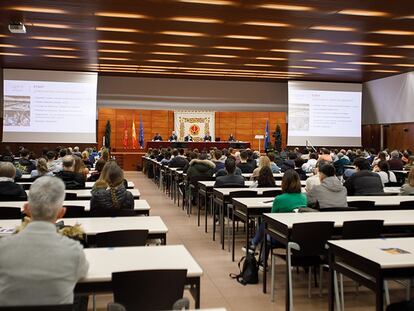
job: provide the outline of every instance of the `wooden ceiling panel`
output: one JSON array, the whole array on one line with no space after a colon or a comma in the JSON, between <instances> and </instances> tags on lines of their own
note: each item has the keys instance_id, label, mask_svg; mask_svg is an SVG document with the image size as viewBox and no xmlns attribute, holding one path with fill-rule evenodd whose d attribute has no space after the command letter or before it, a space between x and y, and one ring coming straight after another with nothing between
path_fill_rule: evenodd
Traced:
<instances>
[{"instance_id":1,"label":"wooden ceiling panel","mask_svg":"<svg viewBox=\"0 0 414 311\"><path fill-rule=\"evenodd\" d=\"M28 1L17 0L12 3L6 1L0 2L0 66L4 67L67 70L94 70L103 74L220 79L275 80L295 79L360 82L410 71L414 68L414 2L410 0L334 0L298 0L294 1L256 0L122 0L114 1L48 0ZM27 34L10 34L6 26L11 22L23 22L27 29Z\"/></svg>"}]
</instances>

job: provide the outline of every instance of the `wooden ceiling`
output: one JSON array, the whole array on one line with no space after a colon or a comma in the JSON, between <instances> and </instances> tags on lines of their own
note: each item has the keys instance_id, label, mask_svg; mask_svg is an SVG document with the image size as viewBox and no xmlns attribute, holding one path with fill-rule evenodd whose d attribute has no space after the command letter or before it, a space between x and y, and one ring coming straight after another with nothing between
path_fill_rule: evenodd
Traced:
<instances>
[{"instance_id":1,"label":"wooden ceiling","mask_svg":"<svg viewBox=\"0 0 414 311\"><path fill-rule=\"evenodd\" d=\"M361 82L414 70L414 0L297 0L293 1L225 0L53 0L20 1L16 0L0 2L0 66L6 68L22 68L97 71L103 74L117 75L170 77L268 81L276 81L290 79ZM27 29L27 34L10 34L7 27L10 22L23 22Z\"/></svg>"}]
</instances>

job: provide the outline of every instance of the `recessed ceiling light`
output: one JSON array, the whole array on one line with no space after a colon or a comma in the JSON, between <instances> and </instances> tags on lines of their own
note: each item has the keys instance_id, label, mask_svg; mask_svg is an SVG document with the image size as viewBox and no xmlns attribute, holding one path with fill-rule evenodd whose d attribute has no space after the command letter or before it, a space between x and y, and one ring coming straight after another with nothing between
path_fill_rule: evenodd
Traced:
<instances>
[{"instance_id":1,"label":"recessed ceiling light","mask_svg":"<svg viewBox=\"0 0 414 311\"><path fill-rule=\"evenodd\" d=\"M287 49L272 49L269 51L274 52L290 53L302 53L305 52L301 50Z\"/></svg>"},{"instance_id":2,"label":"recessed ceiling light","mask_svg":"<svg viewBox=\"0 0 414 311\"><path fill-rule=\"evenodd\" d=\"M285 23L272 22L262 21L247 21L242 23L242 24L249 25L259 26L276 27L289 27L292 25Z\"/></svg>"},{"instance_id":3,"label":"recessed ceiling light","mask_svg":"<svg viewBox=\"0 0 414 311\"><path fill-rule=\"evenodd\" d=\"M139 19L144 19L149 17L141 14L126 13L120 12L97 12L94 14L95 16L108 17L122 18Z\"/></svg>"},{"instance_id":4,"label":"recessed ceiling light","mask_svg":"<svg viewBox=\"0 0 414 311\"><path fill-rule=\"evenodd\" d=\"M327 55L331 55L346 56L351 56L356 55L355 53L347 52L322 52L321 54Z\"/></svg>"},{"instance_id":5,"label":"recessed ceiling light","mask_svg":"<svg viewBox=\"0 0 414 311\"><path fill-rule=\"evenodd\" d=\"M25 54L19 53L14 53L4 52L0 52L0 55L9 56L25 56Z\"/></svg>"},{"instance_id":6,"label":"recessed ceiling light","mask_svg":"<svg viewBox=\"0 0 414 311\"><path fill-rule=\"evenodd\" d=\"M399 71L395 70L386 70L380 69L376 69L374 70L370 70L373 72L388 73L399 73Z\"/></svg>"},{"instance_id":7,"label":"recessed ceiling light","mask_svg":"<svg viewBox=\"0 0 414 311\"><path fill-rule=\"evenodd\" d=\"M7 35L1 34L0 33L0 37L4 38L2 37L9 37Z\"/></svg>"},{"instance_id":8,"label":"recessed ceiling light","mask_svg":"<svg viewBox=\"0 0 414 311\"><path fill-rule=\"evenodd\" d=\"M17 45L7 44L0 44L0 47L5 48L17 48L18 46Z\"/></svg>"},{"instance_id":9,"label":"recessed ceiling light","mask_svg":"<svg viewBox=\"0 0 414 311\"><path fill-rule=\"evenodd\" d=\"M126 61L131 59L128 58L124 58L108 57L99 57L99 60L111 60L122 61Z\"/></svg>"},{"instance_id":10,"label":"recessed ceiling light","mask_svg":"<svg viewBox=\"0 0 414 311\"><path fill-rule=\"evenodd\" d=\"M326 63L330 63L334 62L333 60L319 59L306 59L302 61L311 62Z\"/></svg>"},{"instance_id":11,"label":"recessed ceiling light","mask_svg":"<svg viewBox=\"0 0 414 311\"><path fill-rule=\"evenodd\" d=\"M372 42L346 42L345 44L361 46L383 46L383 44L382 43Z\"/></svg>"},{"instance_id":12,"label":"recessed ceiling light","mask_svg":"<svg viewBox=\"0 0 414 311\"><path fill-rule=\"evenodd\" d=\"M168 35L181 36L185 36L198 37L205 36L205 34L204 33L194 32L176 31L163 31L159 33L161 34Z\"/></svg>"},{"instance_id":13,"label":"recessed ceiling light","mask_svg":"<svg viewBox=\"0 0 414 311\"><path fill-rule=\"evenodd\" d=\"M137 70L142 71L149 71L156 72L169 71L166 69L162 69L150 68L152 69L144 68L140 68Z\"/></svg>"},{"instance_id":14,"label":"recessed ceiling light","mask_svg":"<svg viewBox=\"0 0 414 311\"><path fill-rule=\"evenodd\" d=\"M196 46L191 44L187 44L171 43L156 43L156 45L160 46L177 47L194 47Z\"/></svg>"},{"instance_id":15,"label":"recessed ceiling light","mask_svg":"<svg viewBox=\"0 0 414 311\"><path fill-rule=\"evenodd\" d=\"M132 51L128 50L120 50L104 49L99 49L98 52L105 53L124 53L124 54L128 53L132 53Z\"/></svg>"},{"instance_id":16,"label":"recessed ceiling light","mask_svg":"<svg viewBox=\"0 0 414 311\"><path fill-rule=\"evenodd\" d=\"M55 58L59 58L72 59L79 58L78 56L70 55L66 55L50 54L45 54L47 55L43 55L44 57Z\"/></svg>"},{"instance_id":17,"label":"recessed ceiling light","mask_svg":"<svg viewBox=\"0 0 414 311\"><path fill-rule=\"evenodd\" d=\"M98 43L115 44L134 44L136 43L132 41L128 41L112 40L97 40Z\"/></svg>"},{"instance_id":18,"label":"recessed ceiling light","mask_svg":"<svg viewBox=\"0 0 414 311\"><path fill-rule=\"evenodd\" d=\"M210 57L225 58L236 58L239 56L234 55L230 55L216 54L206 54L203 56Z\"/></svg>"},{"instance_id":19,"label":"recessed ceiling light","mask_svg":"<svg viewBox=\"0 0 414 311\"><path fill-rule=\"evenodd\" d=\"M187 55L186 53L174 52L152 52L149 54L164 55L177 55L175 56Z\"/></svg>"},{"instance_id":20,"label":"recessed ceiling light","mask_svg":"<svg viewBox=\"0 0 414 311\"><path fill-rule=\"evenodd\" d=\"M74 41L74 40L70 38L60 37L54 37L38 36L32 36L31 39L36 40L40 40L57 41L62 41L67 42Z\"/></svg>"},{"instance_id":21,"label":"recessed ceiling light","mask_svg":"<svg viewBox=\"0 0 414 311\"><path fill-rule=\"evenodd\" d=\"M310 29L314 30L331 31L342 31L346 32L351 31L356 31L356 29L352 27L333 26L324 26L320 25L322 26L313 26L308 29Z\"/></svg>"},{"instance_id":22,"label":"recessed ceiling light","mask_svg":"<svg viewBox=\"0 0 414 311\"><path fill-rule=\"evenodd\" d=\"M393 35L413 35L414 33L413 31L409 31L395 30L379 30L375 31L370 32L372 33L378 34Z\"/></svg>"},{"instance_id":23,"label":"recessed ceiling light","mask_svg":"<svg viewBox=\"0 0 414 311\"><path fill-rule=\"evenodd\" d=\"M139 68L162 68L173 69L177 69L178 67L167 66L163 66L149 65L140 65Z\"/></svg>"},{"instance_id":24,"label":"recessed ceiling light","mask_svg":"<svg viewBox=\"0 0 414 311\"><path fill-rule=\"evenodd\" d=\"M67 14L68 12L64 10L60 9L51 8L41 7L20 6L19 6L14 6L16 7L9 7L6 9L12 10L26 12L44 13L59 14Z\"/></svg>"},{"instance_id":25,"label":"recessed ceiling light","mask_svg":"<svg viewBox=\"0 0 414 311\"><path fill-rule=\"evenodd\" d=\"M244 66L250 66L265 67L270 67L274 66L270 64L254 63L246 63L248 64L244 64Z\"/></svg>"},{"instance_id":26,"label":"recessed ceiling light","mask_svg":"<svg viewBox=\"0 0 414 311\"><path fill-rule=\"evenodd\" d=\"M290 68L305 69L316 69L316 67L310 66L304 66L296 65L287 66Z\"/></svg>"},{"instance_id":27,"label":"recessed ceiling light","mask_svg":"<svg viewBox=\"0 0 414 311\"><path fill-rule=\"evenodd\" d=\"M127 28L123 28L105 27L96 27L95 29L98 31L119 32L125 32L132 33L141 32L141 31L137 29Z\"/></svg>"},{"instance_id":28,"label":"recessed ceiling light","mask_svg":"<svg viewBox=\"0 0 414 311\"><path fill-rule=\"evenodd\" d=\"M389 14L385 12L374 11L366 10L349 9L345 9L338 12L336 13L339 14L349 15L362 16L377 17L381 17L388 16Z\"/></svg>"},{"instance_id":29,"label":"recessed ceiling light","mask_svg":"<svg viewBox=\"0 0 414 311\"><path fill-rule=\"evenodd\" d=\"M222 49L237 50L249 50L251 49L247 47L233 46L213 46L212 48L218 49Z\"/></svg>"},{"instance_id":30,"label":"recessed ceiling light","mask_svg":"<svg viewBox=\"0 0 414 311\"><path fill-rule=\"evenodd\" d=\"M233 1L223 0L175 0L179 2L192 3L202 4L217 5L236 5L238 4Z\"/></svg>"},{"instance_id":31,"label":"recessed ceiling light","mask_svg":"<svg viewBox=\"0 0 414 311\"><path fill-rule=\"evenodd\" d=\"M174 60L158 59L149 59L145 61L152 62L160 62L171 63L175 63L179 62L178 60Z\"/></svg>"},{"instance_id":32,"label":"recessed ceiling light","mask_svg":"<svg viewBox=\"0 0 414 311\"><path fill-rule=\"evenodd\" d=\"M374 62L347 62L347 64L358 65L380 65L380 63Z\"/></svg>"},{"instance_id":33,"label":"recessed ceiling light","mask_svg":"<svg viewBox=\"0 0 414 311\"><path fill-rule=\"evenodd\" d=\"M398 55L382 54L376 54L374 55L369 55L370 57L385 58L389 58L393 59L400 58L405 58L404 56Z\"/></svg>"},{"instance_id":34,"label":"recessed ceiling light","mask_svg":"<svg viewBox=\"0 0 414 311\"><path fill-rule=\"evenodd\" d=\"M227 35L223 37L235 39L257 40L267 40L268 38L263 36L259 36L243 35Z\"/></svg>"},{"instance_id":35,"label":"recessed ceiling light","mask_svg":"<svg viewBox=\"0 0 414 311\"><path fill-rule=\"evenodd\" d=\"M198 63L198 64L213 65L225 65L228 63L220 62L213 62L201 61L196 63Z\"/></svg>"},{"instance_id":36,"label":"recessed ceiling light","mask_svg":"<svg viewBox=\"0 0 414 311\"><path fill-rule=\"evenodd\" d=\"M133 68L138 67L138 65L134 65L120 64L108 64L102 63L100 64L95 64L98 66L113 67L122 67Z\"/></svg>"},{"instance_id":37,"label":"recessed ceiling light","mask_svg":"<svg viewBox=\"0 0 414 311\"><path fill-rule=\"evenodd\" d=\"M37 47L35 48L42 49L51 50L68 51L72 51L76 50L75 48L67 47L48 46L39 46L41 47Z\"/></svg>"},{"instance_id":38,"label":"recessed ceiling light","mask_svg":"<svg viewBox=\"0 0 414 311\"><path fill-rule=\"evenodd\" d=\"M400 63L402 64L395 64L392 66L407 67L411 67L409 68L414 67L414 64L404 64Z\"/></svg>"},{"instance_id":39,"label":"recessed ceiling light","mask_svg":"<svg viewBox=\"0 0 414 311\"><path fill-rule=\"evenodd\" d=\"M28 24L28 26L38 27L47 28L68 29L73 28L69 25L60 24L46 23L30 23L32 24Z\"/></svg>"},{"instance_id":40,"label":"recessed ceiling light","mask_svg":"<svg viewBox=\"0 0 414 311\"><path fill-rule=\"evenodd\" d=\"M268 4L262 4L257 6L261 8L280 10L295 11L311 11L315 9L312 7L306 6L292 5L276 4L270 3Z\"/></svg>"},{"instance_id":41,"label":"recessed ceiling light","mask_svg":"<svg viewBox=\"0 0 414 311\"><path fill-rule=\"evenodd\" d=\"M414 49L414 45L403 45L399 46L396 46L396 48L401 48Z\"/></svg>"},{"instance_id":42,"label":"recessed ceiling light","mask_svg":"<svg viewBox=\"0 0 414 311\"><path fill-rule=\"evenodd\" d=\"M269 60L276 61L287 60L286 58L270 57L258 57L255 59L262 60Z\"/></svg>"},{"instance_id":43,"label":"recessed ceiling light","mask_svg":"<svg viewBox=\"0 0 414 311\"><path fill-rule=\"evenodd\" d=\"M327 42L325 40L317 39L298 38L292 38L287 41L293 42L304 43L323 43Z\"/></svg>"},{"instance_id":44,"label":"recessed ceiling light","mask_svg":"<svg viewBox=\"0 0 414 311\"><path fill-rule=\"evenodd\" d=\"M344 71L356 71L359 69L351 68L330 68L331 70Z\"/></svg>"},{"instance_id":45,"label":"recessed ceiling light","mask_svg":"<svg viewBox=\"0 0 414 311\"><path fill-rule=\"evenodd\" d=\"M221 23L224 21L222 20L210 18L191 17L186 17L182 16L184 17L173 17L168 19L170 20L182 22L186 22L203 23Z\"/></svg>"}]
</instances>

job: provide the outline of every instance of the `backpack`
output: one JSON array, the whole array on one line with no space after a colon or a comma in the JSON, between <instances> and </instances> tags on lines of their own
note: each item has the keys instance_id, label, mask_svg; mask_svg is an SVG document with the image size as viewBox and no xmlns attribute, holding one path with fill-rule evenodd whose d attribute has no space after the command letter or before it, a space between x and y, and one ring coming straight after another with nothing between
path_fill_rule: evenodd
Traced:
<instances>
[{"instance_id":1,"label":"backpack","mask_svg":"<svg viewBox=\"0 0 414 311\"><path fill-rule=\"evenodd\" d=\"M237 280L240 283L244 285L249 284L257 284L258 282L258 264L256 259L254 255L249 253L248 255L241 258L238 264L239 269L240 273L236 275L237 274L230 273L230 277ZM241 264L243 261L243 266L241 270L240 268Z\"/></svg>"}]
</instances>

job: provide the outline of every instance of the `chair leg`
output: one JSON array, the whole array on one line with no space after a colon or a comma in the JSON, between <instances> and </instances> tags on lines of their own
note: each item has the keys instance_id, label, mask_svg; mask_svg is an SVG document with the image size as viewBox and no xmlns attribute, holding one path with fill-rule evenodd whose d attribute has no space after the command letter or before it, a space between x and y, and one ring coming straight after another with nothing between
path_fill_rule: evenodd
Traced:
<instances>
[{"instance_id":1,"label":"chair leg","mask_svg":"<svg viewBox=\"0 0 414 311\"><path fill-rule=\"evenodd\" d=\"M388 285L388 281L384 281L384 290L385 294L384 297L385 301L385 305L388 306L390 303L390 298Z\"/></svg>"},{"instance_id":2,"label":"chair leg","mask_svg":"<svg viewBox=\"0 0 414 311\"><path fill-rule=\"evenodd\" d=\"M274 281L275 275L275 256L271 250L271 302L274 302L275 300L275 279Z\"/></svg>"},{"instance_id":3,"label":"chair leg","mask_svg":"<svg viewBox=\"0 0 414 311\"><path fill-rule=\"evenodd\" d=\"M322 293L323 287L322 288L323 272L323 267L321 264L319 268L320 269L319 286L319 296L322 297Z\"/></svg>"},{"instance_id":4,"label":"chair leg","mask_svg":"<svg viewBox=\"0 0 414 311\"><path fill-rule=\"evenodd\" d=\"M338 276L336 271L334 271L334 283L335 299L335 303L336 307L335 307L337 311L341 311L342 310L341 308L339 296L338 280Z\"/></svg>"},{"instance_id":5,"label":"chair leg","mask_svg":"<svg viewBox=\"0 0 414 311\"><path fill-rule=\"evenodd\" d=\"M341 274L339 274L340 278L340 284L341 300L341 307L343 311L344 309L344 292L343 279L343 275Z\"/></svg>"},{"instance_id":6,"label":"chair leg","mask_svg":"<svg viewBox=\"0 0 414 311\"><path fill-rule=\"evenodd\" d=\"M311 298L311 290L312 274L312 267L309 267L308 272L308 298Z\"/></svg>"},{"instance_id":7,"label":"chair leg","mask_svg":"<svg viewBox=\"0 0 414 311\"><path fill-rule=\"evenodd\" d=\"M292 284L291 259L291 249L292 248L288 247L287 261L288 267L288 277L289 287L288 285L289 291L289 310L292 311L293 311L293 294L292 290L293 288Z\"/></svg>"},{"instance_id":8,"label":"chair leg","mask_svg":"<svg viewBox=\"0 0 414 311\"><path fill-rule=\"evenodd\" d=\"M411 277L408 281L407 287L406 290L406 299L407 301L410 300L411 296L411 288L412 282Z\"/></svg>"},{"instance_id":9,"label":"chair leg","mask_svg":"<svg viewBox=\"0 0 414 311\"><path fill-rule=\"evenodd\" d=\"M96 311L96 294L93 294L93 302L92 300L93 304L93 311Z\"/></svg>"}]
</instances>

